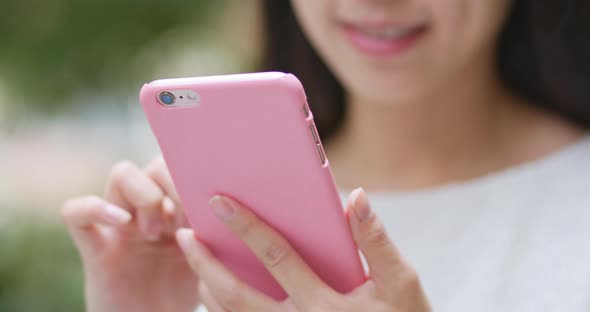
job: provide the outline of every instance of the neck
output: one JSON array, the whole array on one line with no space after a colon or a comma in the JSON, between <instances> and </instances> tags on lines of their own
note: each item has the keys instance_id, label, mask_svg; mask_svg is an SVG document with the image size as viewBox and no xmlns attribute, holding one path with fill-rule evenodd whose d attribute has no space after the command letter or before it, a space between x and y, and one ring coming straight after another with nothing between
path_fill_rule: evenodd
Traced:
<instances>
[{"instance_id":1,"label":"neck","mask_svg":"<svg viewBox=\"0 0 590 312\"><path fill-rule=\"evenodd\" d=\"M350 188L360 184L370 189L406 190L433 186L451 181L468 179L498 169L504 162L498 151L507 150L499 146L505 143L507 118L523 107L502 85L497 78L493 64L485 64L475 70L471 67L455 79L422 98L402 103L384 103L348 96L349 111L342 130L326 147L337 180L342 187Z\"/></svg>"}]
</instances>

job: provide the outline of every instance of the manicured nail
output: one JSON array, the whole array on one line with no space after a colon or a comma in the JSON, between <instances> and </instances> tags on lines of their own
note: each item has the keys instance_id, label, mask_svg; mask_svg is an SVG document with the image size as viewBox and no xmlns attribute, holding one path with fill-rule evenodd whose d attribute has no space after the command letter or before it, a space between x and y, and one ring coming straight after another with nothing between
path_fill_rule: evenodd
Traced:
<instances>
[{"instance_id":1,"label":"manicured nail","mask_svg":"<svg viewBox=\"0 0 590 312\"><path fill-rule=\"evenodd\" d=\"M194 242L194 235L192 230L190 229L183 228L176 231L176 235L177 241L180 247L185 254L191 253L192 249L192 245Z\"/></svg>"},{"instance_id":2,"label":"manicured nail","mask_svg":"<svg viewBox=\"0 0 590 312\"><path fill-rule=\"evenodd\" d=\"M225 198L221 196L213 196L209 202L210 206L216 215L221 219L225 221L229 221L235 214L235 209L229 199Z\"/></svg>"},{"instance_id":3,"label":"manicured nail","mask_svg":"<svg viewBox=\"0 0 590 312\"><path fill-rule=\"evenodd\" d=\"M176 206L173 200L169 197L164 197L162 201L162 208L165 214L166 213L168 215L173 215L175 211Z\"/></svg>"},{"instance_id":4,"label":"manicured nail","mask_svg":"<svg viewBox=\"0 0 590 312\"><path fill-rule=\"evenodd\" d=\"M371 215L371 208L365 191L361 188L356 188L351 194L352 208L356 217L359 222L364 222L368 220Z\"/></svg>"},{"instance_id":5,"label":"manicured nail","mask_svg":"<svg viewBox=\"0 0 590 312\"><path fill-rule=\"evenodd\" d=\"M130 213L127 211L117 206L110 204L108 204L104 206L104 216L109 223L118 224L123 225L121 224L126 224L130 221L132 217Z\"/></svg>"}]
</instances>

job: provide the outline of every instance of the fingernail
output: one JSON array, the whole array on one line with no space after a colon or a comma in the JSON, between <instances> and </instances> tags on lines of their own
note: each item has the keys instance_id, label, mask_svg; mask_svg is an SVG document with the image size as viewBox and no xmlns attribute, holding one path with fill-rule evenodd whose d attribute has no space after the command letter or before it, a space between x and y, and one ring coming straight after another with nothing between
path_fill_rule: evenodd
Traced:
<instances>
[{"instance_id":1,"label":"fingernail","mask_svg":"<svg viewBox=\"0 0 590 312\"><path fill-rule=\"evenodd\" d=\"M176 233L177 242L184 253L187 254L192 250L192 246L194 239L194 235L192 230L190 229L178 229Z\"/></svg>"},{"instance_id":2,"label":"fingernail","mask_svg":"<svg viewBox=\"0 0 590 312\"><path fill-rule=\"evenodd\" d=\"M174 214L174 213L176 206L173 200L169 197L164 197L162 201L162 206L163 210L166 214L170 215Z\"/></svg>"},{"instance_id":3,"label":"fingernail","mask_svg":"<svg viewBox=\"0 0 590 312\"><path fill-rule=\"evenodd\" d=\"M225 198L221 196L214 196L209 202L209 204L215 214L221 219L225 221L229 221L235 214L235 210L230 200Z\"/></svg>"},{"instance_id":4,"label":"fingernail","mask_svg":"<svg viewBox=\"0 0 590 312\"><path fill-rule=\"evenodd\" d=\"M371 215L371 211L370 204L367 197L366 192L362 188L358 188L351 193L352 208L356 217L359 222L364 222L368 220Z\"/></svg>"},{"instance_id":5,"label":"fingernail","mask_svg":"<svg viewBox=\"0 0 590 312\"><path fill-rule=\"evenodd\" d=\"M131 214L127 211L117 206L110 204L108 204L104 206L104 215L107 220L109 223L120 224L124 224L128 223L131 219L132 218Z\"/></svg>"}]
</instances>

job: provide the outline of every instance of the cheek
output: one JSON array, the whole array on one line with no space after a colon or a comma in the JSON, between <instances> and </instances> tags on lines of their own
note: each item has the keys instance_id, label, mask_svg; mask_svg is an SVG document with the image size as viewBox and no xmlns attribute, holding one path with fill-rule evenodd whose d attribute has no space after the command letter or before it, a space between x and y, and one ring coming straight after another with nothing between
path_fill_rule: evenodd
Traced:
<instances>
[{"instance_id":1,"label":"cheek","mask_svg":"<svg viewBox=\"0 0 590 312\"><path fill-rule=\"evenodd\" d=\"M321 58L342 83L343 81L346 85L346 80L355 70L349 66L353 59L352 52L337 25L337 21L338 10L342 8L343 1L329 0L291 0L296 17L306 36L309 41Z\"/></svg>"},{"instance_id":2,"label":"cheek","mask_svg":"<svg viewBox=\"0 0 590 312\"><path fill-rule=\"evenodd\" d=\"M510 0L454 0L442 1L430 0L433 9L435 26L434 47L442 56L435 58L440 64L445 63L449 66L460 66L466 63L477 62L484 58L488 60L493 55L499 33L509 10Z\"/></svg>"},{"instance_id":3,"label":"cheek","mask_svg":"<svg viewBox=\"0 0 590 312\"><path fill-rule=\"evenodd\" d=\"M375 61L360 55L350 44L334 23L339 10L349 13L346 1L324 0L291 0L299 21L313 45L334 73L352 95L366 98L370 97L379 102L397 102L409 101L422 96L445 83L471 64L485 58L491 58L497 35L504 21L511 0L419 0L408 2L409 11L419 16L426 16L431 23L432 29L423 42L400 59L388 61Z\"/></svg>"},{"instance_id":4,"label":"cheek","mask_svg":"<svg viewBox=\"0 0 590 312\"><path fill-rule=\"evenodd\" d=\"M390 85L385 84L378 90L373 90L374 95L379 91L385 97L389 89L389 98L402 102L415 100L447 87L449 83L460 82L462 78L476 71L494 60L497 39L510 8L510 0L424 0L421 7L427 11L432 24L431 32L423 45L414 51L412 56L406 67L401 70L394 69L390 71Z\"/></svg>"},{"instance_id":5,"label":"cheek","mask_svg":"<svg viewBox=\"0 0 590 312\"><path fill-rule=\"evenodd\" d=\"M331 15L331 1L301 0L291 0L292 7L299 23L308 38L314 46L323 45L324 42L329 41L331 37L329 30L330 23L333 18Z\"/></svg>"}]
</instances>

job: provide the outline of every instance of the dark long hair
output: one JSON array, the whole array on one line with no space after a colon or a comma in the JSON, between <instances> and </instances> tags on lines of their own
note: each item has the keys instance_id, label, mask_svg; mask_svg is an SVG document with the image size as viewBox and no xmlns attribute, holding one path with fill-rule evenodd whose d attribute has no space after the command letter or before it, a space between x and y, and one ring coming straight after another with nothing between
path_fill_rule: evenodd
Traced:
<instances>
[{"instance_id":1,"label":"dark long hair","mask_svg":"<svg viewBox=\"0 0 590 312\"><path fill-rule=\"evenodd\" d=\"M590 126L590 0L514 0L510 16L500 36L498 59L499 72L504 82L517 93L534 103L542 106L586 127ZM293 73L299 77L306 89L308 100L314 114L318 129L324 140L329 139L342 125L346 112L346 104L343 88L308 42L296 20L289 0L263 0L263 11L265 47L262 60L264 70L275 70Z\"/></svg>"}]
</instances>

